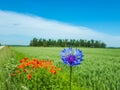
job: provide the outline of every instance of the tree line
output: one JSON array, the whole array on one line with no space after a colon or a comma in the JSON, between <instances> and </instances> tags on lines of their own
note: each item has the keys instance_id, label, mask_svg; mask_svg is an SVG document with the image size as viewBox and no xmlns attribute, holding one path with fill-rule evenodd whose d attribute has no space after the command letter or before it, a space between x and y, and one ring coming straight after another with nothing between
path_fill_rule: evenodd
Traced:
<instances>
[{"instance_id":1,"label":"tree line","mask_svg":"<svg viewBox=\"0 0 120 90\"><path fill-rule=\"evenodd\" d=\"M79 39L81 40L71 39L56 39L58 40L50 39L45 39L39 38L41 39L33 38L30 42L30 46L34 46L49 47L84 47L99 48L105 48L106 46L107 45L103 42L96 40L90 39L92 40L87 40Z\"/></svg>"}]
</instances>

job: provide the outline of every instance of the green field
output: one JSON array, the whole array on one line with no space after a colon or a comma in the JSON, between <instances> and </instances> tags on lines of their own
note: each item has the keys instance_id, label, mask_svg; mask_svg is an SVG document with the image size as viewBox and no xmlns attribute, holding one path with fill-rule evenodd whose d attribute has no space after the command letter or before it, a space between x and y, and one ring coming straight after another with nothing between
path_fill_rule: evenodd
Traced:
<instances>
[{"instance_id":1,"label":"green field","mask_svg":"<svg viewBox=\"0 0 120 90\"><path fill-rule=\"evenodd\" d=\"M79 66L75 66L73 67L72 78L72 90L120 90L120 49L110 49L92 48L78 48L81 49L83 51L84 55L84 60ZM62 68L62 70L56 75L57 76L50 79L56 78L50 83L54 83L51 90L69 90L69 66L65 65L62 61L60 57L60 51L64 49L65 48L49 47L25 47L7 47L1 50L0 51L0 83L2 90L29 90L28 88L26 89L21 88L20 81L18 82L14 81L14 83L12 83L11 78L13 78L14 77L7 78L11 72L13 71L15 67L19 62L19 60L25 57L31 58L35 58L49 60L53 60L54 65L55 65ZM35 88L32 90L48 90L46 85L49 85L49 83L45 85L41 85L44 87L39 87L42 89L35 89ZM27 82L33 84L35 85L40 83L38 82L33 82L35 83ZM28 87L26 83L24 86L27 87ZM12 84L17 83L14 85ZM47 78L46 81L47 83ZM7 68L6 66L7 64Z\"/></svg>"}]
</instances>

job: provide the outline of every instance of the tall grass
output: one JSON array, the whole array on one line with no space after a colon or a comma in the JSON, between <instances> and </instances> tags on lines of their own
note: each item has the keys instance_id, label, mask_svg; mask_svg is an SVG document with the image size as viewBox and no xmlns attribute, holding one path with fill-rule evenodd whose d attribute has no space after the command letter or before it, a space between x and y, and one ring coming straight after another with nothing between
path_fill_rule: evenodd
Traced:
<instances>
[{"instance_id":1,"label":"tall grass","mask_svg":"<svg viewBox=\"0 0 120 90\"><path fill-rule=\"evenodd\" d=\"M84 55L84 60L81 65L77 66L78 67L73 67L72 78L72 90L120 90L120 54L119 56L120 49L101 49L95 48L97 49L87 48L79 48L83 51ZM15 78L15 81L10 81L14 79L10 74L13 72L19 63L19 60L25 57L31 58L35 58L49 60L53 60L54 65L55 65L62 68L62 72L58 73L57 77L53 77L55 78L52 82L52 84L46 81L49 81L51 76L50 77L47 73L45 74L49 76L48 79L43 79L47 82L41 86L44 86L37 89L32 89L35 90L47 90L47 85L52 85L52 89L49 90L69 90L69 66L65 65L60 58L60 51L64 48L54 48L32 47L13 47L11 48L7 47L3 48L5 49L0 50L0 88L3 88L0 90L32 90L26 87L28 85L24 85L19 79L19 83ZM32 82L32 84L33 85L38 85L41 83ZM29 83L27 84L31 83L31 82L24 80L24 78L20 78L24 81ZM42 82L44 81L39 81Z\"/></svg>"},{"instance_id":2,"label":"tall grass","mask_svg":"<svg viewBox=\"0 0 120 90\"><path fill-rule=\"evenodd\" d=\"M1 49L0 52L0 90L15 90L11 88L13 88L13 85L11 81L11 73L14 68L15 68L17 63L18 63L17 60L18 60L22 57L25 57L21 55L23 54L18 54L16 53L8 47L5 47ZM14 87L16 87L15 85Z\"/></svg>"},{"instance_id":3,"label":"tall grass","mask_svg":"<svg viewBox=\"0 0 120 90\"><path fill-rule=\"evenodd\" d=\"M13 54L10 50L10 49L7 48L9 47L4 47L6 48L2 48L0 51L0 88L3 90L7 90L9 87L10 83L9 79L10 79L9 75L10 76L7 68L5 68L11 58Z\"/></svg>"}]
</instances>

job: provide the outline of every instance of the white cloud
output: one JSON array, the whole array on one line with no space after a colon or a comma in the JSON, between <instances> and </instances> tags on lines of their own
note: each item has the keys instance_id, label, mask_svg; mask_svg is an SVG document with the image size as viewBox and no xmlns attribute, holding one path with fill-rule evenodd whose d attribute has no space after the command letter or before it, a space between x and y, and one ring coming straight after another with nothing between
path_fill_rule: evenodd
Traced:
<instances>
[{"instance_id":1,"label":"white cloud","mask_svg":"<svg viewBox=\"0 0 120 90\"><path fill-rule=\"evenodd\" d=\"M45 18L30 15L15 13L17 12L1 11L0 12L0 42L2 42L8 44L28 44L30 39L34 38L32 37L45 38L49 38L56 39L60 38L65 39L63 38L72 39L90 39L88 40L92 39L104 41L109 46L113 46L117 47L120 46L120 36L114 36L98 32L97 32L94 30L90 29L86 27L79 26L75 26L65 23L59 22L59 21L44 19Z\"/></svg>"}]
</instances>

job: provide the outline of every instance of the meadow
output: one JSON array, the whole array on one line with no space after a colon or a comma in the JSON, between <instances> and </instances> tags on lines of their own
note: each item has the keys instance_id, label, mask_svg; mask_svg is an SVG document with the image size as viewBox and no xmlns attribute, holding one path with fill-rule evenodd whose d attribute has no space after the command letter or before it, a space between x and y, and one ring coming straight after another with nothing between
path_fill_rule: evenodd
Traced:
<instances>
[{"instance_id":1,"label":"meadow","mask_svg":"<svg viewBox=\"0 0 120 90\"><path fill-rule=\"evenodd\" d=\"M60 51L64 49L62 46L62 48L56 47L6 47L1 50L0 51L0 86L1 90L69 90L69 66L63 63L60 57ZM77 66L73 66L72 77L72 90L120 90L120 49L115 49L87 48L78 48L83 51L84 55L84 60L81 64ZM30 59L32 58L36 58L42 60L48 60L46 61L52 60L52 63L56 66L61 68L55 75L49 73L44 70L40 70L40 72L39 72L35 70L36 74L32 77L36 77L35 78L30 80L25 77L25 75L20 75L16 77L15 76L11 76L11 73L12 75L16 69L17 71L17 67L19 64L19 60L20 60L26 57Z\"/></svg>"}]
</instances>

